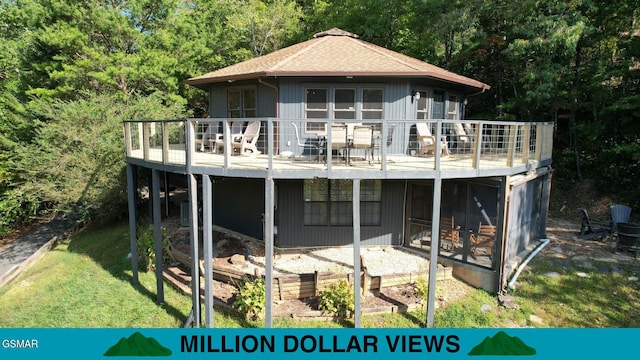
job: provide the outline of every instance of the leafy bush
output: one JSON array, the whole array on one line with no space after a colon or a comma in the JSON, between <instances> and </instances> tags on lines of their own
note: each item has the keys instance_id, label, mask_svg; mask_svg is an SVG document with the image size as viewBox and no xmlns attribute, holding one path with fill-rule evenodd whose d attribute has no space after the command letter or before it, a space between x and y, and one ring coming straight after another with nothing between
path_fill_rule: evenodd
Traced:
<instances>
[{"instance_id":1,"label":"leafy bush","mask_svg":"<svg viewBox=\"0 0 640 360\"><path fill-rule=\"evenodd\" d=\"M256 278L253 280L246 280L241 287L239 287L238 292L232 305L236 310L248 319L254 320L263 319L264 317L266 293L264 279L260 278Z\"/></svg>"},{"instance_id":2,"label":"leafy bush","mask_svg":"<svg viewBox=\"0 0 640 360\"><path fill-rule=\"evenodd\" d=\"M354 297L353 289L345 278L340 280L329 285L320 295L318 304L319 308L323 313L328 314L326 313L334 314L340 319L346 319L352 317L355 310Z\"/></svg>"},{"instance_id":3,"label":"leafy bush","mask_svg":"<svg viewBox=\"0 0 640 360\"><path fill-rule=\"evenodd\" d=\"M0 233L20 224L50 212L64 211L76 206L83 211L83 220L96 219L105 222L122 217L127 213L127 192L124 153L123 121L129 119L152 119L183 118L185 114L182 103L172 103L160 94L133 96L125 101L116 95L83 94L77 100L71 101L34 99L29 106L30 114L28 120L34 135L27 143L12 147L10 153L3 153L1 164L12 169L11 177L0 185Z\"/></svg>"},{"instance_id":4,"label":"leafy bush","mask_svg":"<svg viewBox=\"0 0 640 360\"><path fill-rule=\"evenodd\" d=\"M417 295L421 299L420 302L423 307L427 305L429 290L429 283L427 278L420 276L414 284L414 290ZM444 294L445 290L444 287L436 287L435 299L443 300L445 296Z\"/></svg>"},{"instance_id":5,"label":"leafy bush","mask_svg":"<svg viewBox=\"0 0 640 360\"><path fill-rule=\"evenodd\" d=\"M137 242L138 253L143 261L141 265L145 271L150 271L155 269L156 254L155 251L155 243L153 226L145 226L144 230L139 230ZM169 260L168 254L164 250L168 245L168 240L167 229L163 227L162 230L162 250L163 248L162 257L165 262Z\"/></svg>"}]
</instances>

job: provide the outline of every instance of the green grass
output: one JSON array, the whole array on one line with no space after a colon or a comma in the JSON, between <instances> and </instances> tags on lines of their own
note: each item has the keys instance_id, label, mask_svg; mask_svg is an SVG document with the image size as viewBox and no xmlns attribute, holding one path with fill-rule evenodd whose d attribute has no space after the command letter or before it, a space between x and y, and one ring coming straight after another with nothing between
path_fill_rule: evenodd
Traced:
<instances>
[{"instance_id":1,"label":"green grass","mask_svg":"<svg viewBox=\"0 0 640 360\"><path fill-rule=\"evenodd\" d=\"M21 328L40 327L86 327L99 328L140 327L173 328L183 326L191 307L191 299L165 283L165 303L156 305L156 281L154 272L139 272L140 286L132 286L131 262L127 257L129 250L128 224L120 223L108 227L87 229L62 242L16 280L0 289L0 326ZM510 309L500 306L496 297L478 289L464 299L435 312L435 326L451 328L502 327L640 327L640 284L629 277L638 275L638 268L617 268L611 264L595 264L596 270L583 270L589 277L577 277L575 266L567 266L566 261L537 257L528 266L518 280L521 285L509 295L515 296L519 309ZM370 328L413 328L422 326L426 317L423 310L410 313L368 315L362 316L362 326ZM275 318L274 327L303 328L353 327L353 322L340 323L322 320L300 320L288 318ZM235 315L216 310L214 316L214 327L262 327L264 322L244 320ZM559 273L559 277L550 277L543 274L551 271ZM541 324L531 321L531 314L543 320ZM482 311L483 304L488 310Z\"/></svg>"}]
</instances>

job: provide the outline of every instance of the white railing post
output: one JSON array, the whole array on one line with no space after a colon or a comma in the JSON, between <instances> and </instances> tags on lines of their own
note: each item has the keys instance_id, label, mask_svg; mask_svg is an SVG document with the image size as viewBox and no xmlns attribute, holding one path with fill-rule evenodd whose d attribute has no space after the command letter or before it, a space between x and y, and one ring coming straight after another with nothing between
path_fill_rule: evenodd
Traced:
<instances>
[{"instance_id":1,"label":"white railing post","mask_svg":"<svg viewBox=\"0 0 640 360\"><path fill-rule=\"evenodd\" d=\"M143 159L148 161L149 159L150 143L150 135L151 131L150 126L151 123L147 122L143 122L142 125L142 137L143 155Z\"/></svg>"},{"instance_id":2,"label":"white railing post","mask_svg":"<svg viewBox=\"0 0 640 360\"><path fill-rule=\"evenodd\" d=\"M169 162L169 137L168 133L169 123L165 121L164 120L161 124L162 136L162 162L165 164Z\"/></svg>"},{"instance_id":3,"label":"white railing post","mask_svg":"<svg viewBox=\"0 0 640 360\"><path fill-rule=\"evenodd\" d=\"M530 147L531 125L530 123L522 125L523 129L522 150L522 163L527 163L529 158Z\"/></svg>"},{"instance_id":4,"label":"white railing post","mask_svg":"<svg viewBox=\"0 0 640 360\"><path fill-rule=\"evenodd\" d=\"M132 145L131 130L131 126L130 122L125 122L124 124L124 128L125 148L125 156L130 157L132 153Z\"/></svg>"},{"instance_id":5,"label":"white railing post","mask_svg":"<svg viewBox=\"0 0 640 360\"><path fill-rule=\"evenodd\" d=\"M185 138L185 149L186 153L185 164L187 167L187 172L191 173L190 169L194 162L195 137L195 130L194 123L193 119L186 119L185 122L186 135Z\"/></svg>"},{"instance_id":6,"label":"white railing post","mask_svg":"<svg viewBox=\"0 0 640 360\"><path fill-rule=\"evenodd\" d=\"M473 151L472 168L479 169L480 165L480 161L482 146L483 146L482 142L483 124L482 122L477 122L475 129L475 137L474 142L475 146Z\"/></svg>"},{"instance_id":7,"label":"white railing post","mask_svg":"<svg viewBox=\"0 0 640 360\"><path fill-rule=\"evenodd\" d=\"M536 135L535 156L535 160L539 162L542 158L543 148L542 148L544 141L543 143L544 133L544 129L542 124L537 124L536 127Z\"/></svg>"}]
</instances>

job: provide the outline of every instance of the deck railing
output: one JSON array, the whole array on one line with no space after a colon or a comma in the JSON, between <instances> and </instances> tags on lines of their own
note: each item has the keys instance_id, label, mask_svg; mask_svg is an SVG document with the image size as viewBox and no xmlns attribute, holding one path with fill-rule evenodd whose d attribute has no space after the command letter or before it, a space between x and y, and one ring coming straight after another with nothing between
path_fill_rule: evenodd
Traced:
<instances>
[{"instance_id":1,"label":"deck railing","mask_svg":"<svg viewBox=\"0 0 640 360\"><path fill-rule=\"evenodd\" d=\"M551 161L553 141L553 123L537 123L467 120L460 121L442 120L428 120L417 128L418 120L346 120L253 118L243 119L222 119L216 118L154 121L125 121L124 126L126 155L129 159L172 166L216 170L255 170L281 172L302 176L310 171L334 175L343 172L346 176L353 171L439 171L448 172L495 169L520 171L527 168L534 168ZM239 139L237 126L241 125L243 131L251 121L260 121L259 137L242 151L233 145L234 139ZM368 126L370 130L365 132L370 145L356 146L353 129L359 126ZM346 139L339 139L344 132L325 131L337 123L346 125ZM424 144L436 139L442 139L429 146ZM433 137L424 137L425 127ZM213 128L212 134L206 134L209 127Z\"/></svg>"}]
</instances>

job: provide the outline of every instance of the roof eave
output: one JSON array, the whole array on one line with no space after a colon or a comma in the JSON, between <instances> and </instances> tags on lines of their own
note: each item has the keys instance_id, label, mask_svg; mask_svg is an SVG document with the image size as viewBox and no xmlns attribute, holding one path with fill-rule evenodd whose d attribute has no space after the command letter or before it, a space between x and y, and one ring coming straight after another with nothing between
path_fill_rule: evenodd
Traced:
<instances>
[{"instance_id":1,"label":"roof eave","mask_svg":"<svg viewBox=\"0 0 640 360\"><path fill-rule=\"evenodd\" d=\"M481 82L467 78L461 79L456 77L430 72L371 72L335 71L331 72L323 71L263 71L225 76L206 77L206 76L187 79L185 83L204 89L208 88L204 85L215 83L230 82L254 79L266 77L271 77L275 78L280 77L392 77L415 78L429 78L465 86L484 91L489 90L490 86Z\"/></svg>"}]
</instances>

